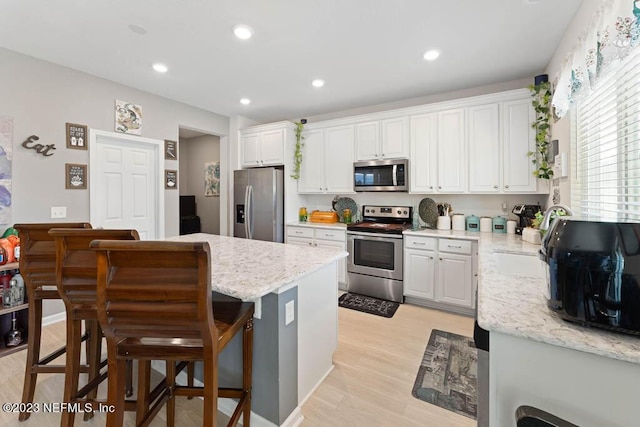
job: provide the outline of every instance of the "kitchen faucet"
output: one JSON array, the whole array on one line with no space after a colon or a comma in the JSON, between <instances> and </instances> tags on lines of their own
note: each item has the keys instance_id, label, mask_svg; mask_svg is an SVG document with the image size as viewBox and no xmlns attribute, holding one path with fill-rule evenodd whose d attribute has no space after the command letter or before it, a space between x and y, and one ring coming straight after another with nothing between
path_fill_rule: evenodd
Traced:
<instances>
[{"instance_id":1,"label":"kitchen faucet","mask_svg":"<svg viewBox=\"0 0 640 427\"><path fill-rule=\"evenodd\" d=\"M566 205L557 204L559 205L554 205L550 207L546 210L542 221L539 227L540 230L548 230L550 223L552 213L556 212L560 209L564 210L568 216L573 215L573 211Z\"/></svg>"}]
</instances>

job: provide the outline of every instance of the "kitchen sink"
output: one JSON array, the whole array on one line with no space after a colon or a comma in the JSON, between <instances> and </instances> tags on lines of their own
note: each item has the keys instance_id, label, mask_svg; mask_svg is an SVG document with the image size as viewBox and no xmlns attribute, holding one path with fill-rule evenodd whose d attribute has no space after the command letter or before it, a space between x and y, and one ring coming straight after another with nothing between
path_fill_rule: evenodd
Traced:
<instances>
[{"instance_id":1,"label":"kitchen sink","mask_svg":"<svg viewBox=\"0 0 640 427\"><path fill-rule=\"evenodd\" d=\"M505 275L514 275L540 278L544 278L546 274L543 261L541 261L535 254L519 254L497 252L493 254L496 264L498 272Z\"/></svg>"}]
</instances>

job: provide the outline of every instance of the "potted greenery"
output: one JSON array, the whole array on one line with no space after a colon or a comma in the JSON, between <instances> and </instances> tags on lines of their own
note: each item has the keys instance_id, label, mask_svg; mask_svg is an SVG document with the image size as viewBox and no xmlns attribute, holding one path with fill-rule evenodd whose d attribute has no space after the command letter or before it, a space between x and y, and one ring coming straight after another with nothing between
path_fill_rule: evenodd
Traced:
<instances>
[{"instance_id":1,"label":"potted greenery","mask_svg":"<svg viewBox=\"0 0 640 427\"><path fill-rule=\"evenodd\" d=\"M536 170L532 173L538 178L549 179L553 178L553 171L548 159L548 152L549 148L551 127L550 123L551 119L551 86L547 75L540 75L535 77L534 84L529 86L532 97L532 105L536 114L535 121L530 124L535 129L536 137L536 149L527 153L528 157L532 157L532 163L536 166Z\"/></svg>"},{"instance_id":2,"label":"potted greenery","mask_svg":"<svg viewBox=\"0 0 640 427\"><path fill-rule=\"evenodd\" d=\"M303 158L302 153L302 149L304 146L304 137L302 134L307 120L302 118L299 122L295 122L296 128L295 132L296 138L296 143L294 151L294 167L293 172L290 176L294 179L298 180L300 178L300 174L301 166Z\"/></svg>"}]
</instances>

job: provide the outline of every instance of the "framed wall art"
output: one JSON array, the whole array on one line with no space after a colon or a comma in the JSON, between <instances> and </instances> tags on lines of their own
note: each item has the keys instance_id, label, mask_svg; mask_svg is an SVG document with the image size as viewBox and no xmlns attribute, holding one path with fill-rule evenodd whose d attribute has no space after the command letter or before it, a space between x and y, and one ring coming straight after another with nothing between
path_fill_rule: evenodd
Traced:
<instances>
[{"instance_id":1,"label":"framed wall art","mask_svg":"<svg viewBox=\"0 0 640 427\"><path fill-rule=\"evenodd\" d=\"M0 115L0 224L12 224L12 167L13 145L13 131L14 123L12 117Z\"/></svg>"},{"instance_id":2,"label":"framed wall art","mask_svg":"<svg viewBox=\"0 0 640 427\"><path fill-rule=\"evenodd\" d=\"M87 165L81 164L70 164L66 163L65 166L65 189L87 189Z\"/></svg>"},{"instance_id":3,"label":"framed wall art","mask_svg":"<svg viewBox=\"0 0 640 427\"><path fill-rule=\"evenodd\" d=\"M178 179L177 170L165 170L165 189L177 189Z\"/></svg>"},{"instance_id":4,"label":"framed wall art","mask_svg":"<svg viewBox=\"0 0 640 427\"><path fill-rule=\"evenodd\" d=\"M76 149L87 150L88 144L88 130L87 126L76 124L70 123L66 123L66 147L72 149Z\"/></svg>"},{"instance_id":5,"label":"framed wall art","mask_svg":"<svg viewBox=\"0 0 640 427\"><path fill-rule=\"evenodd\" d=\"M140 135L142 134L142 107L125 101L116 100L115 105L115 130L118 132Z\"/></svg>"},{"instance_id":6,"label":"framed wall art","mask_svg":"<svg viewBox=\"0 0 640 427\"><path fill-rule=\"evenodd\" d=\"M219 161L214 161L216 162L205 163L205 196L219 196L220 190L220 165Z\"/></svg>"},{"instance_id":7,"label":"framed wall art","mask_svg":"<svg viewBox=\"0 0 640 427\"><path fill-rule=\"evenodd\" d=\"M178 160L177 143L176 141L168 140L164 140L165 155L165 159L168 160Z\"/></svg>"}]
</instances>

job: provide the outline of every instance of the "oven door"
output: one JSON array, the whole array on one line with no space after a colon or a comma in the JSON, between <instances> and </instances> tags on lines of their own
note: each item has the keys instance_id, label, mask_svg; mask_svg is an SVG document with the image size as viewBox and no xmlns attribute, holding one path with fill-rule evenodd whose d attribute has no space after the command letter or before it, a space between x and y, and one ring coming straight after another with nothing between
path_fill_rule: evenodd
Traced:
<instances>
[{"instance_id":1,"label":"oven door","mask_svg":"<svg viewBox=\"0 0 640 427\"><path fill-rule=\"evenodd\" d=\"M358 232L347 232L348 250L349 254L348 258L347 271L351 273L356 273L385 278L397 280L402 280L403 276L403 242L402 235L385 235L372 233Z\"/></svg>"}]
</instances>

